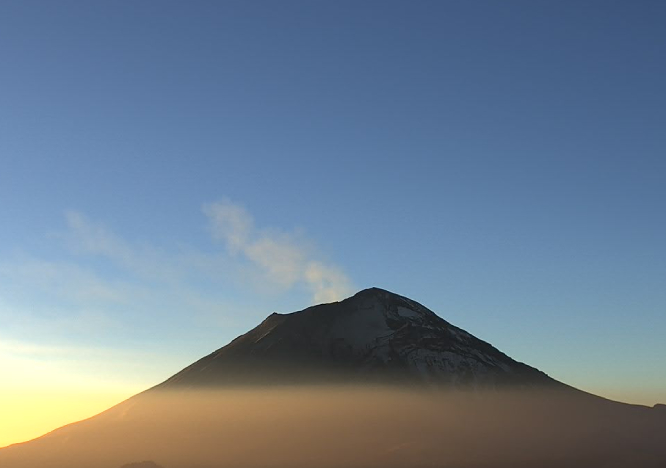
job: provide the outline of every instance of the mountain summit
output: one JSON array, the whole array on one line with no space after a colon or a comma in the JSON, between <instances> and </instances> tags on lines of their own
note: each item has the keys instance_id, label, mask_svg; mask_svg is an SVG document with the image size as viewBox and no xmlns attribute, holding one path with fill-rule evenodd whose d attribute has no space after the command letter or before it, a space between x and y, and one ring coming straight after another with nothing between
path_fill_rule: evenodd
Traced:
<instances>
[{"instance_id":1,"label":"mountain summit","mask_svg":"<svg viewBox=\"0 0 666 468\"><path fill-rule=\"evenodd\" d=\"M400 468L453 466L464 468L590 468L663 468L666 464L666 448L663 443L666 421L662 409L622 404L573 389L524 364L515 361L487 343L449 323L418 302L374 287L339 302L319 305L289 314L272 314L252 330L173 376L158 386L141 393L92 418L60 428L33 441L0 449L1 468L111 468L156 465L151 459L171 468L216 467L267 468Z\"/></svg>"},{"instance_id":2,"label":"mountain summit","mask_svg":"<svg viewBox=\"0 0 666 468\"><path fill-rule=\"evenodd\" d=\"M486 387L505 386L561 385L540 371L512 359L492 346L444 320L418 302L379 288L369 288L343 301L313 306L295 313L270 315L260 325L175 375L160 387L166 388L271 383L294 383L320 381L429 384L433 385Z\"/></svg>"}]
</instances>

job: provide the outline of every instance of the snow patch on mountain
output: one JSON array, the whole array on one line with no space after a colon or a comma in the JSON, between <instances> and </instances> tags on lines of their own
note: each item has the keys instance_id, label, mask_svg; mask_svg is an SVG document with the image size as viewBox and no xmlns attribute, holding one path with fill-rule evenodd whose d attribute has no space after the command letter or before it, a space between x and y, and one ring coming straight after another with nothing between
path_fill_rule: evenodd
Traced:
<instances>
[{"instance_id":1,"label":"snow patch on mountain","mask_svg":"<svg viewBox=\"0 0 666 468\"><path fill-rule=\"evenodd\" d=\"M193 376L199 379L215 381L220 380L232 382L235 376L270 374L274 378L279 378L281 369L290 369L304 375L314 370L319 376L329 370L357 376L373 375L400 376L404 381L490 386L501 383L523 384L556 382L539 371L513 360L489 344L454 326L420 304L407 298L376 288L370 288L342 301L310 307L302 311L286 314L272 314L256 328L194 364L170 380L177 381L186 380Z\"/></svg>"}]
</instances>

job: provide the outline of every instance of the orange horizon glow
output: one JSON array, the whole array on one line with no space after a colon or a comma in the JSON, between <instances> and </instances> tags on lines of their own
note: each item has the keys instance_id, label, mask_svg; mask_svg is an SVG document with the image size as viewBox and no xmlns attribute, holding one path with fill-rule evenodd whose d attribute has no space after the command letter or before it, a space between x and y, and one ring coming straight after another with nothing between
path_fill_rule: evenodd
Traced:
<instances>
[{"instance_id":1,"label":"orange horizon glow","mask_svg":"<svg viewBox=\"0 0 666 468\"><path fill-rule=\"evenodd\" d=\"M14 389L0 392L0 448L13 444L25 442L42 436L56 429L95 416L145 389L102 391L60 388L56 390L24 390ZM629 393L609 390L605 392L600 391L592 393L617 401L634 404L651 406L661 401L658 394L647 394Z\"/></svg>"},{"instance_id":2,"label":"orange horizon glow","mask_svg":"<svg viewBox=\"0 0 666 468\"><path fill-rule=\"evenodd\" d=\"M57 391L41 390L22 391L13 389L0 392L0 448L13 444L25 442L42 436L60 427L91 417L104 411L130 397L134 392L121 392L117 391L99 392L57 389Z\"/></svg>"}]
</instances>

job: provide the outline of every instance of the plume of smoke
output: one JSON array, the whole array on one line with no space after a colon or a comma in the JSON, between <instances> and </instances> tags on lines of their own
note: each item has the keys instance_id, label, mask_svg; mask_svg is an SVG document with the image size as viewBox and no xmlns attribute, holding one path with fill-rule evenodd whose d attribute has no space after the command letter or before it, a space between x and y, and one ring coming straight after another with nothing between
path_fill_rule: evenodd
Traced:
<instances>
[{"instance_id":1,"label":"plume of smoke","mask_svg":"<svg viewBox=\"0 0 666 468\"><path fill-rule=\"evenodd\" d=\"M202 208L210 221L213 237L225 243L228 250L231 254L243 256L260 270L265 280L284 289L288 289L300 284L306 285L313 295L313 300L318 303L339 300L351 293L351 282L342 270L336 266L325 263L317 258L315 252L299 243L294 235L282 232L261 230L256 228L253 218L245 208L228 200L223 200L213 203L207 204Z\"/></svg>"}]
</instances>

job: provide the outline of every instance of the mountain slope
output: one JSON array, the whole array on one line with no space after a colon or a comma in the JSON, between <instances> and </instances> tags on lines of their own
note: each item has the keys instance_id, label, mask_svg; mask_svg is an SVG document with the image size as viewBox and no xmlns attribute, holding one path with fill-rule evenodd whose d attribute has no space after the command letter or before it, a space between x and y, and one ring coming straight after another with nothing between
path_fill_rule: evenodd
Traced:
<instances>
[{"instance_id":1,"label":"mountain slope","mask_svg":"<svg viewBox=\"0 0 666 468\"><path fill-rule=\"evenodd\" d=\"M474 386L479 387L541 385L561 385L538 370L513 360L489 344L452 325L415 301L378 288L370 288L340 302L319 305L289 314L272 314L257 327L183 370L163 384L163 388L229 385L253 383L285 383L323 381L428 383L437 385L461 387Z\"/></svg>"},{"instance_id":2,"label":"mountain slope","mask_svg":"<svg viewBox=\"0 0 666 468\"><path fill-rule=\"evenodd\" d=\"M448 323L417 302L374 287L337 303L319 305L289 314L272 314L254 329L188 367L161 384L87 420L68 425L32 441L0 449L0 468L115 468L149 459L166 468L387 468L442 467L473 468L591 468L663 468L666 464L666 415L662 407L650 408L613 402L569 387L526 365L513 360L489 344Z\"/></svg>"}]
</instances>

